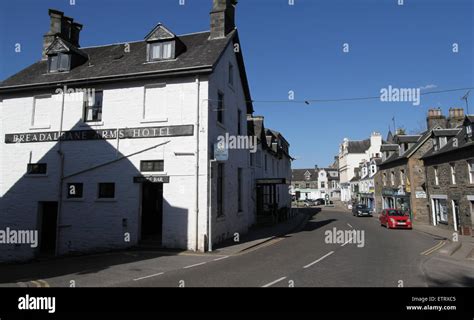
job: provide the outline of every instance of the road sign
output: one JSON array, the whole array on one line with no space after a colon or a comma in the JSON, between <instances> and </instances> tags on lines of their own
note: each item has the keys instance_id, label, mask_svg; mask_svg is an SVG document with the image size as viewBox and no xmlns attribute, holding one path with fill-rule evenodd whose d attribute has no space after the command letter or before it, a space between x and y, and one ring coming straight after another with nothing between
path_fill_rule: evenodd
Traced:
<instances>
[{"instance_id":1,"label":"road sign","mask_svg":"<svg viewBox=\"0 0 474 320\"><path fill-rule=\"evenodd\" d=\"M229 154L227 146L225 144L215 143L214 146L214 159L217 161L227 161L229 156Z\"/></svg>"}]
</instances>

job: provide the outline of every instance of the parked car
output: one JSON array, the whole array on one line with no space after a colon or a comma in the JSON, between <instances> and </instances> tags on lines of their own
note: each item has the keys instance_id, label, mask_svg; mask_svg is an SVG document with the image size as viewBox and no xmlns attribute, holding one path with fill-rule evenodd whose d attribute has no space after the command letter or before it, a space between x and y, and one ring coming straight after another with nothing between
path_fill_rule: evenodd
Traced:
<instances>
[{"instance_id":1,"label":"parked car","mask_svg":"<svg viewBox=\"0 0 474 320\"><path fill-rule=\"evenodd\" d=\"M388 229L395 228L412 229L412 224L409 213L407 213L397 209L384 209L380 214L379 218L381 226L385 226Z\"/></svg>"},{"instance_id":2,"label":"parked car","mask_svg":"<svg viewBox=\"0 0 474 320\"><path fill-rule=\"evenodd\" d=\"M317 205L321 205L325 204L325 199L323 198L319 198L315 200L315 204Z\"/></svg>"},{"instance_id":3,"label":"parked car","mask_svg":"<svg viewBox=\"0 0 474 320\"><path fill-rule=\"evenodd\" d=\"M366 205L362 204L357 204L353 206L352 209L353 216L359 216L357 217L364 216L372 216L372 213L370 209Z\"/></svg>"},{"instance_id":4,"label":"parked car","mask_svg":"<svg viewBox=\"0 0 474 320\"><path fill-rule=\"evenodd\" d=\"M305 199L304 202L304 206L307 207L315 206L316 205L315 200L311 199Z\"/></svg>"}]
</instances>

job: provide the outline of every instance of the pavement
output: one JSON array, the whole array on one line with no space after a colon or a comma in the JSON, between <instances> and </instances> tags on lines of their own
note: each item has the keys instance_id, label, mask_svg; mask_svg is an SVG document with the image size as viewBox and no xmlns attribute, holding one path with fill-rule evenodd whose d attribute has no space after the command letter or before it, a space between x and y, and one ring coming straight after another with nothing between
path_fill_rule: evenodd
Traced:
<instances>
[{"instance_id":1,"label":"pavement","mask_svg":"<svg viewBox=\"0 0 474 320\"><path fill-rule=\"evenodd\" d=\"M22 264L0 266L0 286L19 287L238 287L382 287L474 286L474 277L472 261L458 257L457 253L450 256L442 254L440 250L446 245L447 238L419 230L392 230L381 227L376 219L355 217L346 211L335 207L302 209L290 220L276 226L253 230L238 243L224 244L211 253L142 251L133 250L77 257L72 257Z\"/></svg>"}]
</instances>

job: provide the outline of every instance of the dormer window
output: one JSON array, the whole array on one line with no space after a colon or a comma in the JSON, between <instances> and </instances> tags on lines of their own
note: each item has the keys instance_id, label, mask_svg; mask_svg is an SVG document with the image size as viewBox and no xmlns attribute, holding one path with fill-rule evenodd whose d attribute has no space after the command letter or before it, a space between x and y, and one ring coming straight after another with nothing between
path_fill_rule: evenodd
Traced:
<instances>
[{"instance_id":1,"label":"dormer window","mask_svg":"<svg viewBox=\"0 0 474 320\"><path fill-rule=\"evenodd\" d=\"M163 60L172 59L174 58L174 41L167 41L163 42L157 42L149 43L149 61Z\"/></svg>"},{"instance_id":2,"label":"dormer window","mask_svg":"<svg viewBox=\"0 0 474 320\"><path fill-rule=\"evenodd\" d=\"M166 60L175 59L181 54L185 51L185 47L182 41L178 37L162 24L159 24L144 38L147 43L147 61L150 62Z\"/></svg>"},{"instance_id":3,"label":"dormer window","mask_svg":"<svg viewBox=\"0 0 474 320\"><path fill-rule=\"evenodd\" d=\"M444 147L447 143L447 137L440 137L439 140L439 147L440 149Z\"/></svg>"},{"instance_id":4,"label":"dormer window","mask_svg":"<svg viewBox=\"0 0 474 320\"><path fill-rule=\"evenodd\" d=\"M49 66L48 70L50 71L48 72L60 72L69 71L70 69L70 54L62 53L57 53L59 54L50 55L48 59Z\"/></svg>"}]
</instances>

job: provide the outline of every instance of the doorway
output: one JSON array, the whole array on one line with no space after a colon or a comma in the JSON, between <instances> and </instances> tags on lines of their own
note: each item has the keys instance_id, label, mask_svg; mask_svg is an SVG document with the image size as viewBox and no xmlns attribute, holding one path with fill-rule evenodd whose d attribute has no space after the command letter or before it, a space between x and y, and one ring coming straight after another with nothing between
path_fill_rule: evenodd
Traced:
<instances>
[{"instance_id":1,"label":"doorway","mask_svg":"<svg viewBox=\"0 0 474 320\"><path fill-rule=\"evenodd\" d=\"M40 242L39 251L41 255L55 255L56 244L57 230L57 218L58 202L39 202L39 208L40 220L41 224L40 231Z\"/></svg>"},{"instance_id":2,"label":"doorway","mask_svg":"<svg viewBox=\"0 0 474 320\"><path fill-rule=\"evenodd\" d=\"M152 240L161 242L163 218L163 183L156 183L146 182L142 184L142 206L141 229L141 240Z\"/></svg>"}]
</instances>

